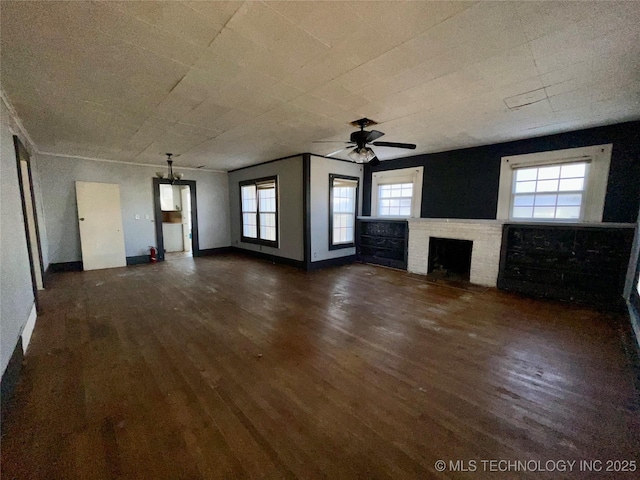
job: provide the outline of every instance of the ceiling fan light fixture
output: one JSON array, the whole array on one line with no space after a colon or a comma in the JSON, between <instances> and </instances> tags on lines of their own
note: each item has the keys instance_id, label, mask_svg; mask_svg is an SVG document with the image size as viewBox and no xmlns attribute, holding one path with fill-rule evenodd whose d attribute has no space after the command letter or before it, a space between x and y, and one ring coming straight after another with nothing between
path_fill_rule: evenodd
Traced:
<instances>
[{"instance_id":1,"label":"ceiling fan light fixture","mask_svg":"<svg viewBox=\"0 0 640 480\"><path fill-rule=\"evenodd\" d=\"M372 149L365 147L357 147L351 151L347 156L356 163L362 164L371 161L376 156Z\"/></svg>"}]
</instances>

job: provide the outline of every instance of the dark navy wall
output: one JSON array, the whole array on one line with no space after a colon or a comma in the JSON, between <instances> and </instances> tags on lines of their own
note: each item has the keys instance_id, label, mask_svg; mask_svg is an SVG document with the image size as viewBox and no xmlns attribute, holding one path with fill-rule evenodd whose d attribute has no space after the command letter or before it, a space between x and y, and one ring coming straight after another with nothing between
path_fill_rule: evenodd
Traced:
<instances>
[{"instance_id":1,"label":"dark navy wall","mask_svg":"<svg viewBox=\"0 0 640 480\"><path fill-rule=\"evenodd\" d=\"M371 172L418 166L424 166L424 172L421 217L430 218L449 218L492 219L496 218L501 157L507 156L612 143L613 150L603 217L603 221L634 223L637 219L640 202L640 121L612 125L492 145L410 157L386 161L375 167L365 166L363 188L363 215L370 215L371 185Z\"/></svg>"}]
</instances>

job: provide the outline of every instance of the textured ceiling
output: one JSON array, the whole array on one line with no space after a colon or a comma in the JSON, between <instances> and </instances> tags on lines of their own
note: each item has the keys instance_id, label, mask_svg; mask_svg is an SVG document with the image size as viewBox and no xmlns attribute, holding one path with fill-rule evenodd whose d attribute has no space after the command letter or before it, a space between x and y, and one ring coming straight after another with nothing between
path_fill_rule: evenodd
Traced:
<instances>
[{"instance_id":1,"label":"textured ceiling","mask_svg":"<svg viewBox=\"0 0 640 480\"><path fill-rule=\"evenodd\" d=\"M432 152L517 139L640 118L640 2L287 2L50 2L1 1L1 76L3 89L41 152L144 163L162 164L167 150L179 155L176 165L217 169L231 169L301 152L327 154L338 149L341 144L311 143L320 140L346 140L353 129L348 123L363 116L377 120L385 141L417 143L416 153ZM375 148L381 160L409 154L404 150Z\"/></svg>"}]
</instances>

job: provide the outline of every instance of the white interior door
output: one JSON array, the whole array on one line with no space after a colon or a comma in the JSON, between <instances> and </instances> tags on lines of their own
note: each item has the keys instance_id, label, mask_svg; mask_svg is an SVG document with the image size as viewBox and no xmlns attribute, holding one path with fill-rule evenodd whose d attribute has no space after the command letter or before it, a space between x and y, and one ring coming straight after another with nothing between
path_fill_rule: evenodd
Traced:
<instances>
[{"instance_id":1,"label":"white interior door","mask_svg":"<svg viewBox=\"0 0 640 480\"><path fill-rule=\"evenodd\" d=\"M76 182L76 192L83 266L84 270L91 270L126 266L126 261L120 199L119 185L115 184L84 182Z\"/></svg>"}]
</instances>

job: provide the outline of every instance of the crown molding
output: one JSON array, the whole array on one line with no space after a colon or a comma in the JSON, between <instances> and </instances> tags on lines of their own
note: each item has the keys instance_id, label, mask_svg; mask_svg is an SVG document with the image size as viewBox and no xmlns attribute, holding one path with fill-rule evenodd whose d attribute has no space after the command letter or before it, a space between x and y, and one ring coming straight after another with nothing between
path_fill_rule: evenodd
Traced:
<instances>
[{"instance_id":1,"label":"crown molding","mask_svg":"<svg viewBox=\"0 0 640 480\"><path fill-rule=\"evenodd\" d=\"M36 143L33 140L29 134L13 105L6 94L4 90L0 86L0 97L2 101L5 105L9 112L12 117L15 124L29 144L29 147L37 154L41 153L38 148Z\"/></svg>"},{"instance_id":2,"label":"crown molding","mask_svg":"<svg viewBox=\"0 0 640 480\"><path fill-rule=\"evenodd\" d=\"M145 167L162 168L166 168L166 163L160 164L148 164L136 162L131 162L125 161L91 157L56 153L40 151L39 154L44 156L48 156L60 158L67 158L91 161L97 162L112 163ZM177 170L205 171L215 173L227 173L226 171L222 170L181 166L176 166Z\"/></svg>"}]
</instances>

